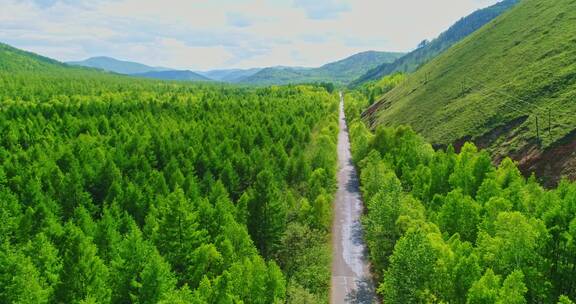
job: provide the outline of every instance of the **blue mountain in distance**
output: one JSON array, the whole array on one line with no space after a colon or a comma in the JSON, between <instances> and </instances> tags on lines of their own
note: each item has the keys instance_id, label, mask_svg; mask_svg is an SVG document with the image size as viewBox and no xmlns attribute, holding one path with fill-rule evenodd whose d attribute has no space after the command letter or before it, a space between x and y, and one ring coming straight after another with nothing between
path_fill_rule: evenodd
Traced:
<instances>
[{"instance_id":1,"label":"blue mountain in distance","mask_svg":"<svg viewBox=\"0 0 576 304\"><path fill-rule=\"evenodd\" d=\"M98 57L94 57L81 61L77 61L67 62L67 64L88 67L96 68L111 72L122 74L135 74L151 72L166 71L171 69L167 68L157 67L153 67L143 64L135 62L119 60L114 58L103 56Z\"/></svg>"},{"instance_id":2,"label":"blue mountain in distance","mask_svg":"<svg viewBox=\"0 0 576 304\"><path fill-rule=\"evenodd\" d=\"M143 73L129 74L132 76L147 78L157 79L164 80L192 81L213 81L213 80L197 73L189 70L168 70L166 71L151 71Z\"/></svg>"},{"instance_id":3,"label":"blue mountain in distance","mask_svg":"<svg viewBox=\"0 0 576 304\"><path fill-rule=\"evenodd\" d=\"M202 72L198 71L196 73L206 77L218 81L235 83L247 77L249 77L257 73L263 69L261 68L250 68L246 69L231 69L211 70Z\"/></svg>"},{"instance_id":4,"label":"blue mountain in distance","mask_svg":"<svg viewBox=\"0 0 576 304\"><path fill-rule=\"evenodd\" d=\"M362 75L371 69L384 63L390 63L406 54L404 53L370 51L358 53L338 61L329 63L317 68L287 67L272 67L266 68L253 75L240 80L241 83L259 85L269 85L290 84L312 82L330 82L341 85L346 84Z\"/></svg>"},{"instance_id":5,"label":"blue mountain in distance","mask_svg":"<svg viewBox=\"0 0 576 304\"><path fill-rule=\"evenodd\" d=\"M66 62L71 65L95 68L111 72L139 77L167 80L198 81L215 81L259 85L276 85L312 82L331 82L337 84L346 84L360 76L367 71L383 63L390 63L404 55L404 53L368 51L352 55L344 59L329 63L317 68L312 68L292 66L278 66L263 68L234 69L223 69L203 71L179 70L161 67L155 67L140 63L121 60L104 56L90 58L80 61Z\"/></svg>"}]
</instances>

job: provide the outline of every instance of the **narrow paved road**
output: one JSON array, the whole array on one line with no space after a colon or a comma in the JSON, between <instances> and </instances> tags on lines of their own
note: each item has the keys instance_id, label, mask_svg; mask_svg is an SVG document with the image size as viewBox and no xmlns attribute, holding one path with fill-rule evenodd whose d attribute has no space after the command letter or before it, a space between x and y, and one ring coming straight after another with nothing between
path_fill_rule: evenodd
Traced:
<instances>
[{"instance_id":1,"label":"narrow paved road","mask_svg":"<svg viewBox=\"0 0 576 304\"><path fill-rule=\"evenodd\" d=\"M363 233L360 219L363 207L359 187L359 180L352 161L348 129L344 112L344 98L340 92L340 130L338 140L338 161L339 165L338 178L338 189L334 204L334 216L332 230L332 266L331 295L330 299L332 304L349 303L376 303L376 298L374 294L374 286L370 274L368 260L363 239Z\"/></svg>"}]
</instances>

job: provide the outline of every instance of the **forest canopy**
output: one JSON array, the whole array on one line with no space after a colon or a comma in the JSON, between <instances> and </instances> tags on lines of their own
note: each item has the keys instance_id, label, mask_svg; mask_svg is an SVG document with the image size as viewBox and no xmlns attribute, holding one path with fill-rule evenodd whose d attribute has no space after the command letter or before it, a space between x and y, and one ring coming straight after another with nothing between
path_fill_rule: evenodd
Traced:
<instances>
[{"instance_id":1,"label":"forest canopy","mask_svg":"<svg viewBox=\"0 0 576 304\"><path fill-rule=\"evenodd\" d=\"M46 72L0 73L0 170L0 303L280 303L289 299L306 299L318 303L326 302L329 282L328 233L336 163L337 97L320 86L297 86L250 89L207 84L198 85L140 80L79 70L67 74Z\"/></svg>"}]
</instances>

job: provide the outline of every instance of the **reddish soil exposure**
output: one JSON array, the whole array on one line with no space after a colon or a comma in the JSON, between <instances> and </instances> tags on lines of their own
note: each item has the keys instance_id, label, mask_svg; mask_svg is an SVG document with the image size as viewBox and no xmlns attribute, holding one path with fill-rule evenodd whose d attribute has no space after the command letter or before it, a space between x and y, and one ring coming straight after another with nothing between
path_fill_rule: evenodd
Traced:
<instances>
[{"instance_id":1,"label":"reddish soil exposure","mask_svg":"<svg viewBox=\"0 0 576 304\"><path fill-rule=\"evenodd\" d=\"M550 187L557 185L561 178L565 177L571 180L576 180L576 128L563 138L544 150L539 149L536 144L531 144L520 153L511 157L518 161L520 170L526 175L534 173L541 181L545 186Z\"/></svg>"},{"instance_id":2,"label":"reddish soil exposure","mask_svg":"<svg viewBox=\"0 0 576 304\"><path fill-rule=\"evenodd\" d=\"M576 180L576 128L564 137L545 149L542 149L539 141L535 139L530 141L521 148L506 155L498 154L493 155L494 164L498 164L504 157L508 156L518 162L518 167L525 176L535 175L544 186L549 187L555 187L563 177L573 181ZM507 142L514 138L519 128L528 118L528 116L521 116L511 121L504 125L499 126L480 136L473 138L470 136L466 136L457 140L452 144L457 152L460 151L465 142L473 142L477 147L482 149L494 146L499 138L505 135L504 142ZM446 145L439 144L434 146L435 149L445 149Z\"/></svg>"}]
</instances>

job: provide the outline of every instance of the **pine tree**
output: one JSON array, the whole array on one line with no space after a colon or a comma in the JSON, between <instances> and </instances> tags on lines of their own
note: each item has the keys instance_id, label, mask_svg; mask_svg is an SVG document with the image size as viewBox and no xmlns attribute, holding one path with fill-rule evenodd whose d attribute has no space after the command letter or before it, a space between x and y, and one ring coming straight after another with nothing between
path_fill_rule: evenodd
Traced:
<instances>
[{"instance_id":1,"label":"pine tree","mask_svg":"<svg viewBox=\"0 0 576 304\"><path fill-rule=\"evenodd\" d=\"M281 197L275 179L275 177L270 170L265 170L258 174L254 187L255 197L249 204L249 211L250 215L249 222L249 227L251 235L257 247L265 258L270 258L277 248L285 228L286 222L286 206Z\"/></svg>"},{"instance_id":2,"label":"pine tree","mask_svg":"<svg viewBox=\"0 0 576 304\"><path fill-rule=\"evenodd\" d=\"M199 223L198 214L191 202L184 196L184 192L177 186L175 191L167 197L159 202L156 214L151 214L151 218L147 219L147 225L152 225L156 221L155 227L152 232L151 238L154 242L161 253L171 265L173 270L178 274L181 281L185 276L185 272L190 264L189 258L189 254L204 243L207 237L207 232L200 227Z\"/></svg>"},{"instance_id":3,"label":"pine tree","mask_svg":"<svg viewBox=\"0 0 576 304\"><path fill-rule=\"evenodd\" d=\"M133 226L128 234L115 248L116 254L112 263L111 276L113 284L112 303L129 303L151 304L156 303L161 299L163 295L169 292L175 288L176 282L174 275L171 273L170 266L163 259L152 244L143 239L138 227Z\"/></svg>"},{"instance_id":4,"label":"pine tree","mask_svg":"<svg viewBox=\"0 0 576 304\"><path fill-rule=\"evenodd\" d=\"M28 303L48 303L50 295L50 288L32 262L30 258L19 252L14 252L8 245L4 244L0 248L0 303L7 303L23 304Z\"/></svg>"},{"instance_id":5,"label":"pine tree","mask_svg":"<svg viewBox=\"0 0 576 304\"><path fill-rule=\"evenodd\" d=\"M97 248L88 237L84 235L80 229L74 225L69 223L65 228L65 232L63 241L61 245L61 250L63 258L63 267L60 276L61 282L56 291L56 300L65 303L73 303L85 300L92 299L97 302L106 303L110 301L110 290L107 284L109 274L108 269L97 255Z\"/></svg>"}]
</instances>

